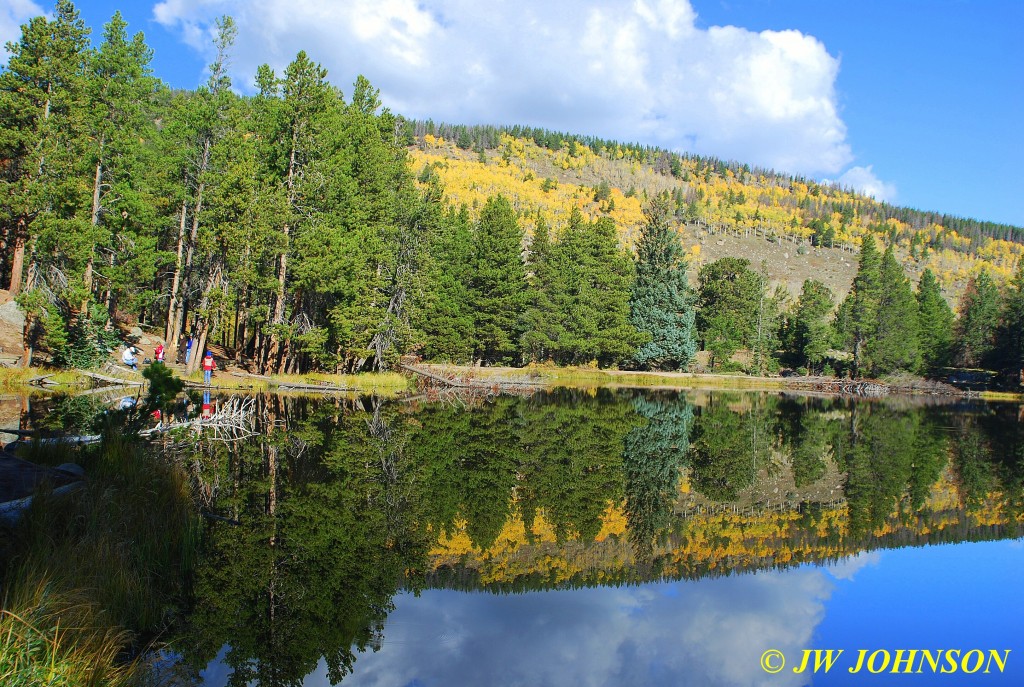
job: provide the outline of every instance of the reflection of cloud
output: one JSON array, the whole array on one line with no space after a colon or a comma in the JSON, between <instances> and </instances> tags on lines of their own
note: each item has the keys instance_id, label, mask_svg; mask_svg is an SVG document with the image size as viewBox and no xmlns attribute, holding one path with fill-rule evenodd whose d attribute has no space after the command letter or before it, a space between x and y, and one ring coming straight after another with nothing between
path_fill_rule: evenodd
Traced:
<instances>
[{"instance_id":1,"label":"reflection of cloud","mask_svg":"<svg viewBox=\"0 0 1024 687\"><path fill-rule=\"evenodd\" d=\"M280 72L301 48L327 68L334 84L346 88L362 72L381 92L384 104L403 115L457 123L522 124L651 144L805 174L836 174L853 159L834 91L840 62L815 38L794 30L755 32L733 26L701 28L689 0L636 0L630 4L609 0L524 0L514 3L482 3L465 0L351 0L343 3L318 0L162 0L154 5L154 18L196 49L209 53L211 19L225 13L233 16L240 27L233 55L233 72L241 89L251 88L257 65L266 62Z\"/></svg>"},{"instance_id":2,"label":"reflection of cloud","mask_svg":"<svg viewBox=\"0 0 1024 687\"><path fill-rule=\"evenodd\" d=\"M856 554L826 566L825 569L830 573L832 577L838 580L853 580L857 572L870 565L873 566L878 564L881 559L881 554L877 551L861 551Z\"/></svg>"},{"instance_id":3,"label":"reflection of cloud","mask_svg":"<svg viewBox=\"0 0 1024 687\"><path fill-rule=\"evenodd\" d=\"M417 597L400 595L385 628L384 646L379 652L360 654L344 686L422 685L426 687L449 685L589 685L799 685L802 677L788 671L774 676L764 673L758 660L769 647L793 657L809 645L833 585L819 569L799 569L720 579L502 596L434 590ZM306 685L329 685L322 666L306 680Z\"/></svg>"}]
</instances>

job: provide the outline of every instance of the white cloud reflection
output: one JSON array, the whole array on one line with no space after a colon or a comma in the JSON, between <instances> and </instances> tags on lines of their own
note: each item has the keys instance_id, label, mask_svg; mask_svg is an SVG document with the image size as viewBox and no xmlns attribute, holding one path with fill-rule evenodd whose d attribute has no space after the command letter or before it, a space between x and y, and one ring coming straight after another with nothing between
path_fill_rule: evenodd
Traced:
<instances>
[{"instance_id":1,"label":"white cloud reflection","mask_svg":"<svg viewBox=\"0 0 1024 687\"><path fill-rule=\"evenodd\" d=\"M760 668L760 655L767 649L777 649L794 658L811 643L834 584L820 568L801 569L706 580L503 596L431 590L417 598L407 594L396 598L396 610L389 616L381 651L359 655L353 674L344 679L344 687L411 685L426 687L460 685L588 686L673 685L785 686L802 684L802 677L789 671L770 676ZM317 672L305 679L306 686L329 685L322 662Z\"/></svg>"}]
</instances>

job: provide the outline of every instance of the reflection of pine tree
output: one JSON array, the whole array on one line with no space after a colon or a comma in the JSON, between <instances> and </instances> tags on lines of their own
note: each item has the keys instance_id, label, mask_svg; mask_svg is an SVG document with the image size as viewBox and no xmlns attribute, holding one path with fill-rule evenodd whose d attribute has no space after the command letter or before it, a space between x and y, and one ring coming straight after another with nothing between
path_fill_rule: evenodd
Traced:
<instances>
[{"instance_id":1,"label":"reflection of pine tree","mask_svg":"<svg viewBox=\"0 0 1024 687\"><path fill-rule=\"evenodd\" d=\"M789 448L795 486L799 488L812 484L824 475L826 468L825 458L830 448L835 423L831 422L827 413L828 408L805 401L786 402L780 405L780 418L783 424L783 437Z\"/></svg>"},{"instance_id":2,"label":"reflection of pine tree","mask_svg":"<svg viewBox=\"0 0 1024 687\"><path fill-rule=\"evenodd\" d=\"M575 532L583 543L593 541L601 529L602 517L609 503L619 503L622 497L621 467L623 438L637 422L631 404L607 389L598 390L594 395L577 390L560 389L549 393L537 395L521 405L522 424L519 438L521 450L520 479L517 485L517 498L526 526L531 527L538 510L543 509L545 518L554 528L558 542Z\"/></svg>"},{"instance_id":3,"label":"reflection of pine tree","mask_svg":"<svg viewBox=\"0 0 1024 687\"><path fill-rule=\"evenodd\" d=\"M717 501L734 501L742 490L753 484L758 471L767 466L771 448L776 441L775 399L750 395L745 401L750 404L746 410L734 410L728 405L739 398L723 394L713 395L696 420L693 439L693 455L694 487L704 496Z\"/></svg>"},{"instance_id":4,"label":"reflection of pine tree","mask_svg":"<svg viewBox=\"0 0 1024 687\"><path fill-rule=\"evenodd\" d=\"M229 684L296 685L324 659L332 685L352 671L357 651L380 645L383 625L398 589L419 583L407 577L407 571L426 569L425 519L416 509L425 499L413 497L423 475L406 448L409 426L395 408L357 406L351 410L326 403L311 407L301 400L277 398L264 409L269 420L263 439L230 446L231 457L221 455L213 467L222 486L216 507L242 523L236 527L213 527L206 536L204 557L195 574L195 602L186 634L178 643L190 665L203 666L226 644L231 644L224 661L232 670ZM276 422L287 422L287 433L273 427Z\"/></svg>"},{"instance_id":5,"label":"reflection of pine tree","mask_svg":"<svg viewBox=\"0 0 1024 687\"><path fill-rule=\"evenodd\" d=\"M637 560L649 559L654 539L669 526L676 496L680 469L685 465L689 444L689 436L694 417L692 407L683 396L660 398L648 394L634 398L633 406L637 414L648 420L647 424L633 429L624 439L623 465L625 474L626 510L630 539Z\"/></svg>"},{"instance_id":6,"label":"reflection of pine tree","mask_svg":"<svg viewBox=\"0 0 1024 687\"><path fill-rule=\"evenodd\" d=\"M974 420L968 416L962 416L954 419L958 435L952 453L961 506L969 512L978 512L983 508L987 495L997 489L994 466L987 458L991 453L991 447L987 445L984 435Z\"/></svg>"},{"instance_id":7,"label":"reflection of pine tree","mask_svg":"<svg viewBox=\"0 0 1024 687\"><path fill-rule=\"evenodd\" d=\"M905 513L922 508L930 488L937 480L946 462L946 438L940 434L932 421L926 418L923 411L897 409L886 405L853 404L848 434L840 440L848 445L836 451L840 468L847 473L845 492L848 504L850 533L856 537L863 536L882 526L888 517L896 511Z\"/></svg>"}]
</instances>

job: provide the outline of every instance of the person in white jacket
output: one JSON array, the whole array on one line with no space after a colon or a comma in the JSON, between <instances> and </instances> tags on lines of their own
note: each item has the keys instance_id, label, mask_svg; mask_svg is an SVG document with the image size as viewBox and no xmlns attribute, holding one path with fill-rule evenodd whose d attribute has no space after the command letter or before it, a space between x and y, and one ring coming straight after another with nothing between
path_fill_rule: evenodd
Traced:
<instances>
[{"instance_id":1,"label":"person in white jacket","mask_svg":"<svg viewBox=\"0 0 1024 687\"><path fill-rule=\"evenodd\" d=\"M122 354L122 363L134 370L138 369L137 360L137 353L140 351L134 346L127 346Z\"/></svg>"}]
</instances>

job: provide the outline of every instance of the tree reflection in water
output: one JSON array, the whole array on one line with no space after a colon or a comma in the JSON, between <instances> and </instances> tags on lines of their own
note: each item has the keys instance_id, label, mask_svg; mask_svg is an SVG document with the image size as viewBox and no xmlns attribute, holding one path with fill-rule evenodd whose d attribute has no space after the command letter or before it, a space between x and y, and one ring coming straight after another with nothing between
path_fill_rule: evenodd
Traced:
<instances>
[{"instance_id":1,"label":"tree reflection in water","mask_svg":"<svg viewBox=\"0 0 1024 687\"><path fill-rule=\"evenodd\" d=\"M323 659L335 684L353 670L356 653L380 646L395 593L441 587L508 592L691 578L836 559L873 548L1020 536L1024 485L1024 435L1014 407L989 405L951 406L776 395L558 389L526 398L500 397L471 405L268 397L259 398L260 438L236 444L214 442L198 446L191 461L196 481L206 487L214 512L240 524L211 521L194 584L194 601L183 617L177 645L188 665L203 667L225 647L231 684L296 685Z\"/></svg>"}]
</instances>

